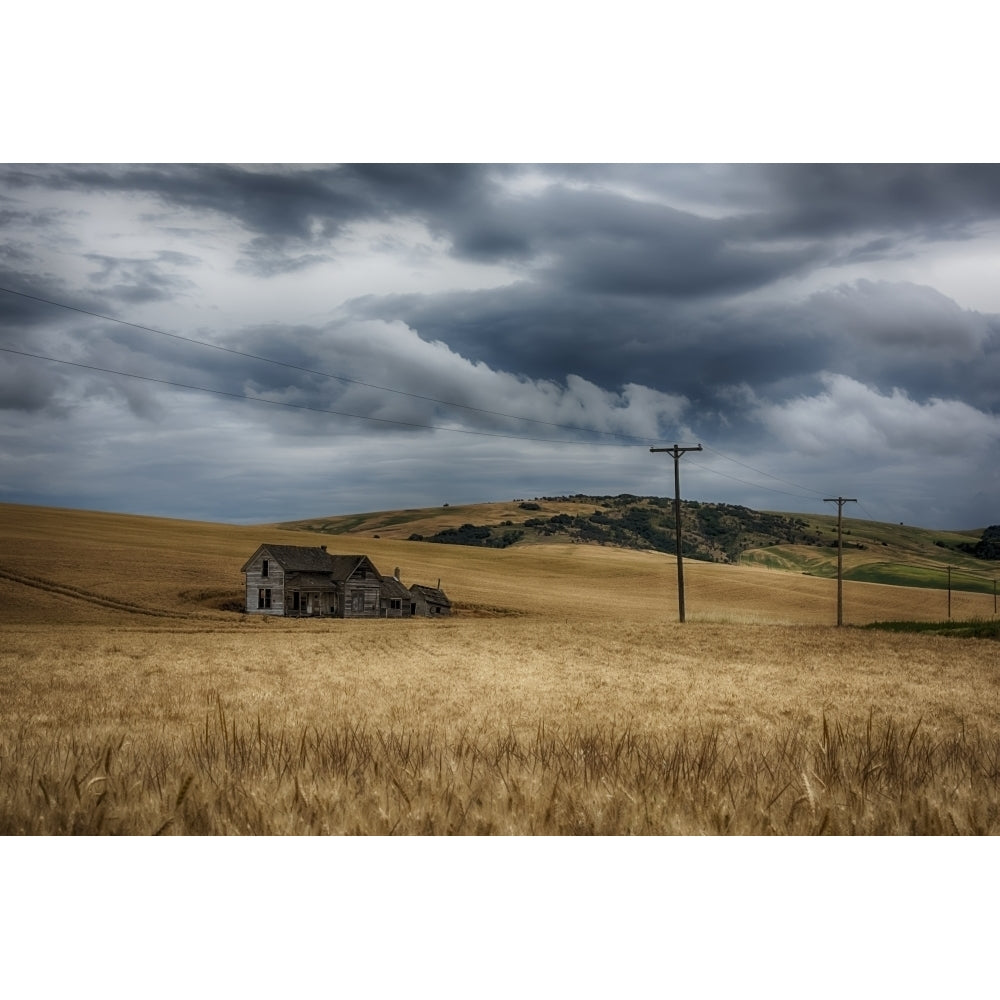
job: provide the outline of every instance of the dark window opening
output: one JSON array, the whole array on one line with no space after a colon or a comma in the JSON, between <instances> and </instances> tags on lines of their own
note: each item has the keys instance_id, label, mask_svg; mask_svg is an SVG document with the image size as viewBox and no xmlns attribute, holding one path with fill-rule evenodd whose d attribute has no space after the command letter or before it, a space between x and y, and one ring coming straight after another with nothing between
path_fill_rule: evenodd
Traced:
<instances>
[{"instance_id":1,"label":"dark window opening","mask_svg":"<svg viewBox=\"0 0 1000 1000\"><path fill-rule=\"evenodd\" d=\"M262 571L261 573L262 577L269 577L269 560L265 559L262 562Z\"/></svg>"},{"instance_id":2,"label":"dark window opening","mask_svg":"<svg viewBox=\"0 0 1000 1000\"><path fill-rule=\"evenodd\" d=\"M395 599L390 599L390 609L395 610L401 610L402 604L401 599L397 598Z\"/></svg>"},{"instance_id":3,"label":"dark window opening","mask_svg":"<svg viewBox=\"0 0 1000 1000\"><path fill-rule=\"evenodd\" d=\"M271 589L258 589L258 609L271 609Z\"/></svg>"},{"instance_id":4,"label":"dark window opening","mask_svg":"<svg viewBox=\"0 0 1000 1000\"><path fill-rule=\"evenodd\" d=\"M300 591L293 591L292 598L292 611L300 611Z\"/></svg>"}]
</instances>

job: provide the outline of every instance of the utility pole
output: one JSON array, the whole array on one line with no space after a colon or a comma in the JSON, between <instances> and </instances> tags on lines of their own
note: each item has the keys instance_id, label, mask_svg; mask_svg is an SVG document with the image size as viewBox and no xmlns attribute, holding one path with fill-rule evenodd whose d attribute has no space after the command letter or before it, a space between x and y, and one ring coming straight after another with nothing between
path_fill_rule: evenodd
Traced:
<instances>
[{"instance_id":1,"label":"utility pole","mask_svg":"<svg viewBox=\"0 0 1000 1000\"><path fill-rule=\"evenodd\" d=\"M837 582L837 626L843 626L843 601L842 584L843 580L842 559L843 548L842 535L842 510L845 502L857 502L856 498L836 497L838 498L824 498L824 502L836 502L838 506L838 519L837 523L838 541Z\"/></svg>"},{"instance_id":2,"label":"utility pole","mask_svg":"<svg viewBox=\"0 0 1000 1000\"><path fill-rule=\"evenodd\" d=\"M650 452L665 452L673 455L674 463L675 497L674 505L677 567L678 580L679 623L685 623L685 608L682 551L682 535L680 493L679 460L682 454L691 451L702 451L702 445L683 447L676 444L671 448L650 448Z\"/></svg>"}]
</instances>

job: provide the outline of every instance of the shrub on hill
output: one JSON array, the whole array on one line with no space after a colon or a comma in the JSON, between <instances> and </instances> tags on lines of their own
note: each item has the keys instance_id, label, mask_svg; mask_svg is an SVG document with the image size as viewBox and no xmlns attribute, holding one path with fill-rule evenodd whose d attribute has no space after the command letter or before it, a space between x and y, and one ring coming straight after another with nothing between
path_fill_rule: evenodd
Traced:
<instances>
[{"instance_id":1,"label":"shrub on hill","mask_svg":"<svg viewBox=\"0 0 1000 1000\"><path fill-rule=\"evenodd\" d=\"M958 547L978 558L986 560L1000 560L1000 525L993 525L985 529L977 543L961 543Z\"/></svg>"},{"instance_id":2,"label":"shrub on hill","mask_svg":"<svg viewBox=\"0 0 1000 1000\"><path fill-rule=\"evenodd\" d=\"M514 544L523 537L524 531L517 529L498 531L486 526L477 526L467 522L458 528L447 528L429 537L414 533L408 537L412 541L423 541L479 547L504 548Z\"/></svg>"}]
</instances>

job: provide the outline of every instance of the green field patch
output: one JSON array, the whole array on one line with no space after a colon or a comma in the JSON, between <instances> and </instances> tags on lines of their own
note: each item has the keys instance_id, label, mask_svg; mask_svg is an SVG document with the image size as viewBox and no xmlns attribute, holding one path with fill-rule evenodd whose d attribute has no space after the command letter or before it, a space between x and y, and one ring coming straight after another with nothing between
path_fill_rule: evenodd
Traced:
<instances>
[{"instance_id":1,"label":"green field patch","mask_svg":"<svg viewBox=\"0 0 1000 1000\"><path fill-rule=\"evenodd\" d=\"M804 547L776 546L765 549L753 549L742 554L741 563L748 565L760 566L771 569L800 573L823 578L836 576L835 552L832 556L825 554L817 554L817 549L812 546Z\"/></svg>"},{"instance_id":2,"label":"green field patch","mask_svg":"<svg viewBox=\"0 0 1000 1000\"><path fill-rule=\"evenodd\" d=\"M861 627L865 629L907 633L937 634L955 637L992 639L1000 642L1000 620L973 619L966 621L932 622L912 621L888 621L872 623Z\"/></svg>"},{"instance_id":3,"label":"green field patch","mask_svg":"<svg viewBox=\"0 0 1000 1000\"><path fill-rule=\"evenodd\" d=\"M845 570L844 578L852 581L934 589L948 589L947 566L921 566L896 563L867 563ZM993 581L971 577L955 570L952 574L951 590L980 593L993 593Z\"/></svg>"}]
</instances>

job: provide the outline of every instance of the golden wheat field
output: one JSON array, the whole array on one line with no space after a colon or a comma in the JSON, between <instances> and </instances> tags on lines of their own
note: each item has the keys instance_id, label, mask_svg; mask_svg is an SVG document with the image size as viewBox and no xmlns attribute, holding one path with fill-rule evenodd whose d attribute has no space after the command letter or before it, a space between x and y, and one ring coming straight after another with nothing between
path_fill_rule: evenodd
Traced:
<instances>
[{"instance_id":1,"label":"golden wheat field","mask_svg":"<svg viewBox=\"0 0 1000 1000\"><path fill-rule=\"evenodd\" d=\"M241 614L241 565L261 541L317 545L315 535L264 527L239 527L7 505L1 508L0 596L5 611L0 631L0 831L6 834L994 834L1000 827L1000 648L995 642L835 627L835 583L780 571L686 562L687 623L677 624L675 561L662 555L580 545L484 550L357 536L324 536L331 552L366 552L384 573L399 565L404 583L441 581L457 611L449 620L271 620ZM845 622L945 617L941 592L846 583ZM984 595L955 594L955 618L987 614Z\"/></svg>"}]
</instances>

